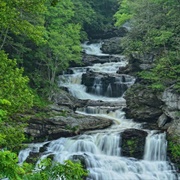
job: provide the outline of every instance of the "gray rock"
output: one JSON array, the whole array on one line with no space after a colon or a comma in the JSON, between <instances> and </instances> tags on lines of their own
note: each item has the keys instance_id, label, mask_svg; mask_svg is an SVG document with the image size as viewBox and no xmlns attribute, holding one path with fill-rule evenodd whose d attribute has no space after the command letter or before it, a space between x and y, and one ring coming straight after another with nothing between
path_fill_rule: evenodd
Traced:
<instances>
[{"instance_id":1,"label":"gray rock","mask_svg":"<svg viewBox=\"0 0 180 180\"><path fill-rule=\"evenodd\" d=\"M171 122L170 122L167 130L169 134L169 136L174 137L178 140L180 144L180 94L175 91L172 85L171 87L170 87L166 89L165 90L159 98L164 102L163 111L166 116L171 119Z\"/></svg>"},{"instance_id":2,"label":"gray rock","mask_svg":"<svg viewBox=\"0 0 180 180\"><path fill-rule=\"evenodd\" d=\"M140 64L139 66L141 70L148 70L152 68L154 66L150 64Z\"/></svg>"},{"instance_id":3,"label":"gray rock","mask_svg":"<svg viewBox=\"0 0 180 180\"><path fill-rule=\"evenodd\" d=\"M125 94L126 104L127 104L127 108L125 109L126 115L128 118L132 118L136 121L152 123L156 123L159 117L162 113L161 105L162 107L162 101L157 98L156 94L152 90L145 86L138 84L136 84L129 88Z\"/></svg>"},{"instance_id":4,"label":"gray rock","mask_svg":"<svg viewBox=\"0 0 180 180\"><path fill-rule=\"evenodd\" d=\"M180 110L180 94L176 93L173 89L173 86L168 88L163 92L161 99L165 104L168 108L168 109L173 111L173 110L177 111L175 110Z\"/></svg>"},{"instance_id":5,"label":"gray rock","mask_svg":"<svg viewBox=\"0 0 180 180\"><path fill-rule=\"evenodd\" d=\"M123 156L133 157L135 158L142 159L144 154L144 150L146 135L147 137L147 132L146 132L142 130L134 129L128 129L121 133L122 140L122 144L121 147L122 147L121 151Z\"/></svg>"},{"instance_id":6,"label":"gray rock","mask_svg":"<svg viewBox=\"0 0 180 180\"><path fill-rule=\"evenodd\" d=\"M80 134L88 130L102 129L112 125L113 121L108 119L82 115L77 114L72 111L73 112L66 112L66 114L57 115L57 113L53 114L51 114L51 117L47 118L43 118L39 119L35 117L33 117L29 120L27 128L25 129L25 133L29 136L33 137L35 141L39 141L56 139L62 137L68 137Z\"/></svg>"},{"instance_id":7,"label":"gray rock","mask_svg":"<svg viewBox=\"0 0 180 180\"><path fill-rule=\"evenodd\" d=\"M119 37L115 37L113 38L112 38L104 40L102 45L101 49L103 53L112 54L119 54L123 52L123 49L121 43L121 38Z\"/></svg>"},{"instance_id":8,"label":"gray rock","mask_svg":"<svg viewBox=\"0 0 180 180\"><path fill-rule=\"evenodd\" d=\"M158 119L157 124L158 122L158 127L162 128L167 122L168 121L168 117L164 114L162 114Z\"/></svg>"},{"instance_id":9,"label":"gray rock","mask_svg":"<svg viewBox=\"0 0 180 180\"><path fill-rule=\"evenodd\" d=\"M121 37L125 36L125 35L127 32L128 31L126 27L121 27L119 28L115 27L111 27L113 28L109 28L102 30L104 31L97 32L99 31L93 32L95 31L90 30L89 34L92 39L106 39L114 37Z\"/></svg>"}]
</instances>

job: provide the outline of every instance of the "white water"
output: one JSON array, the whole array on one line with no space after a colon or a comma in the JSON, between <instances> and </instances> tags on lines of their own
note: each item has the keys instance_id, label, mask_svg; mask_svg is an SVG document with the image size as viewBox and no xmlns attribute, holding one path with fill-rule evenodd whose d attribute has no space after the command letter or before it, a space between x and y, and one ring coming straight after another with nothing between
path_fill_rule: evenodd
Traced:
<instances>
[{"instance_id":1,"label":"white water","mask_svg":"<svg viewBox=\"0 0 180 180\"><path fill-rule=\"evenodd\" d=\"M62 163L68 159L73 159L78 156L84 159L85 165L90 173L86 180L178 180L180 176L175 174L175 170L171 164L166 159L166 150L167 142L165 133L159 133L155 131L147 131L148 133L144 149L144 157L140 160L130 157L125 157L121 156L121 134L125 129L132 128L140 129L141 125L125 118L125 115L122 109L125 105L124 97L112 98L96 95L86 93L86 87L80 84L82 73L86 72L86 68L73 68L74 75L65 75L60 77L61 81L60 85L67 87L74 96L80 99L84 99L99 100L111 103L117 103L121 105L117 110L113 110L113 108L109 106L89 107L77 109L77 113L86 114L93 116L99 116L113 119L116 123L111 127L107 129L101 130L89 131L82 135L70 138L62 138L50 142L44 155L40 158L46 157L52 153L54 156L54 160ZM128 63L125 60L124 62L112 63L106 63L102 65L98 64L87 68L98 72L115 73L119 66L124 66ZM19 157L19 161L22 162L26 159L31 151L39 151L39 147L44 144L31 144L29 148L20 152ZM88 46L86 43L86 47L91 54L99 52L100 45L97 44ZM127 82L131 85L134 83L134 78L130 77ZM63 78L65 82L61 82Z\"/></svg>"}]
</instances>

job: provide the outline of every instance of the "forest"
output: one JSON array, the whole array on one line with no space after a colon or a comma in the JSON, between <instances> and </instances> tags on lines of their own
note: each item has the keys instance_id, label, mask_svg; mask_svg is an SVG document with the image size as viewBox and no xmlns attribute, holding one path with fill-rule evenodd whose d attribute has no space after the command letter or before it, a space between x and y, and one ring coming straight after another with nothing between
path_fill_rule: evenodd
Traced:
<instances>
[{"instance_id":1,"label":"forest","mask_svg":"<svg viewBox=\"0 0 180 180\"><path fill-rule=\"evenodd\" d=\"M152 57L153 67L149 70L138 72L137 76L146 84L151 88L158 92L162 92L166 87L172 86L176 92L180 93L180 0L104 0L100 1L96 0L36 0L0 0L0 86L0 179L5 178L21 180L48 179L50 176L53 179L60 177L70 180L80 180L89 173L79 164L68 161L64 164L54 163L47 159L40 164L46 167L37 172L33 172L34 165L25 163L21 166L17 165L18 160L17 155L20 149L24 148L24 142L29 142L24 133L24 128L27 124L28 114L36 108L42 108L51 103L52 98L59 90L57 83L57 76L65 71L72 62L81 63L82 57L82 50L81 43L87 40L92 40L96 38L96 34L100 34L114 27L118 28L127 23L129 30L127 34L123 39L124 54L130 57L133 53L143 57Z\"/></svg>"}]
</instances>

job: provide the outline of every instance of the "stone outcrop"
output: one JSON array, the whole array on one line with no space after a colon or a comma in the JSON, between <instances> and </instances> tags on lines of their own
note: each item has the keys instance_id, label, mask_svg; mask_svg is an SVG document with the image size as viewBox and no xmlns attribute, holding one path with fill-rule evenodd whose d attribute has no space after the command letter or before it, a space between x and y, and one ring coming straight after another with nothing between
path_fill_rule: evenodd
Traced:
<instances>
[{"instance_id":1,"label":"stone outcrop","mask_svg":"<svg viewBox=\"0 0 180 180\"><path fill-rule=\"evenodd\" d=\"M137 54L133 53L135 54L130 54L130 56L128 58L129 64L124 68L117 71L117 73L124 73L134 75L138 72L142 71L143 70L148 70L154 67L154 55L150 54L141 55Z\"/></svg>"},{"instance_id":2,"label":"stone outcrop","mask_svg":"<svg viewBox=\"0 0 180 180\"><path fill-rule=\"evenodd\" d=\"M173 88L173 86L168 88L162 93L162 96L160 97L163 102L165 103L165 106L167 106L169 111L173 111L175 110L180 111L180 94L176 92Z\"/></svg>"},{"instance_id":3,"label":"stone outcrop","mask_svg":"<svg viewBox=\"0 0 180 180\"><path fill-rule=\"evenodd\" d=\"M121 150L122 156L133 157L138 159L142 159L144 154L144 150L146 135L147 137L147 132L141 130L135 129L128 129L121 133L121 135L122 141L121 139L122 146L121 144L122 149Z\"/></svg>"},{"instance_id":4,"label":"stone outcrop","mask_svg":"<svg viewBox=\"0 0 180 180\"><path fill-rule=\"evenodd\" d=\"M162 115L163 111L162 111L161 107L163 103L157 97L153 91L147 87L139 84L135 84L129 89L127 91L125 95L126 102L127 106L126 110L125 108L127 118L133 118L135 121L152 123L156 123L160 115Z\"/></svg>"},{"instance_id":5,"label":"stone outcrop","mask_svg":"<svg viewBox=\"0 0 180 180\"><path fill-rule=\"evenodd\" d=\"M89 31L89 36L93 39L106 39L114 37L121 37L125 36L125 34L129 31L124 27L119 27L121 28L114 27L110 29L109 27L106 31L106 28L104 31L93 33L95 32L91 33Z\"/></svg>"},{"instance_id":6,"label":"stone outcrop","mask_svg":"<svg viewBox=\"0 0 180 180\"><path fill-rule=\"evenodd\" d=\"M118 62L123 61L125 60L125 56L121 56L109 55L91 55L83 53L82 58L82 63L80 64L76 64L78 63L72 62L70 63L70 67L82 67L91 66L96 63L102 63L100 64L111 62Z\"/></svg>"},{"instance_id":7,"label":"stone outcrop","mask_svg":"<svg viewBox=\"0 0 180 180\"><path fill-rule=\"evenodd\" d=\"M108 106L112 107L109 109L116 110L118 108L120 109L126 105L125 100L124 103L121 101L112 102L108 102L100 100L83 100L74 98L72 95L65 91L61 90L60 92L53 97L53 101L59 106L54 106L53 110L54 109L56 111L63 111L64 108L67 112L75 112L78 108L95 107L103 107Z\"/></svg>"},{"instance_id":8,"label":"stone outcrop","mask_svg":"<svg viewBox=\"0 0 180 180\"><path fill-rule=\"evenodd\" d=\"M109 126L113 123L112 120L107 119L103 118L99 118L90 116L80 115L75 113L71 110L66 107L65 106L63 110L63 106L59 107L59 106L54 105L50 107L49 111L50 112L46 111L47 117L40 117L32 116L28 123L29 124L25 131L26 134L34 138L35 141L38 141L56 139L62 137L68 137L76 135L88 130L101 129L105 128Z\"/></svg>"},{"instance_id":9,"label":"stone outcrop","mask_svg":"<svg viewBox=\"0 0 180 180\"><path fill-rule=\"evenodd\" d=\"M119 37L115 37L113 38L112 38L104 40L102 45L101 49L103 53L112 54L119 54L123 52L123 49L121 43L121 38Z\"/></svg>"},{"instance_id":10,"label":"stone outcrop","mask_svg":"<svg viewBox=\"0 0 180 180\"><path fill-rule=\"evenodd\" d=\"M173 88L173 86L172 86L168 88L162 93L162 94L159 98L164 102L163 111L167 118L170 118L172 120L170 124L169 122L169 126L167 130L170 135L179 137L179 144L180 142L180 94L176 92Z\"/></svg>"}]
</instances>

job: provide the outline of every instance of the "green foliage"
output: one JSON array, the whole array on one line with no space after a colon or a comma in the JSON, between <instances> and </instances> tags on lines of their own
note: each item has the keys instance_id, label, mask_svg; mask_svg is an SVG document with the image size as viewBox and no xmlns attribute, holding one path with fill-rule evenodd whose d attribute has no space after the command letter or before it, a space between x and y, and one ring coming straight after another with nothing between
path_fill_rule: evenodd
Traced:
<instances>
[{"instance_id":1,"label":"green foliage","mask_svg":"<svg viewBox=\"0 0 180 180\"><path fill-rule=\"evenodd\" d=\"M0 141L0 147L3 147L7 149L12 151L16 151L16 152L20 150L23 146L22 147L22 143L25 139L25 135L24 137L23 131L24 125L17 125L17 123L15 123L10 125L6 124L1 124L0 130L0 134L3 135L3 139L4 140Z\"/></svg>"},{"instance_id":2,"label":"green foliage","mask_svg":"<svg viewBox=\"0 0 180 180\"><path fill-rule=\"evenodd\" d=\"M122 26L123 24L131 19L133 15L132 9L133 5L131 3L135 4L132 2L127 1L129 0L123 0L119 3L120 5L119 10L115 13L114 17L116 20L116 21L115 25L118 26Z\"/></svg>"},{"instance_id":3,"label":"green foliage","mask_svg":"<svg viewBox=\"0 0 180 180\"><path fill-rule=\"evenodd\" d=\"M75 5L75 22L77 22L81 24L84 31L88 34L88 38L90 39L92 38L93 39L97 37L97 33L98 35L113 27L113 16L114 14L117 10L118 4L117 0L102 0L104 1L92 0L87 1L81 0L73 0L73 2Z\"/></svg>"},{"instance_id":4,"label":"green foliage","mask_svg":"<svg viewBox=\"0 0 180 180\"><path fill-rule=\"evenodd\" d=\"M149 71L144 71L139 73L140 76L148 81L153 89L162 91L163 90L168 86L175 84L175 87L174 87L177 92L180 92L180 71L179 56L176 55L175 52L168 52L165 57L163 57L157 60L156 63L155 67Z\"/></svg>"},{"instance_id":5,"label":"green foliage","mask_svg":"<svg viewBox=\"0 0 180 180\"><path fill-rule=\"evenodd\" d=\"M37 107L41 109L42 107L42 109L47 107L48 105L52 103L52 102L49 101L43 97L38 94L37 91L33 90L32 89L33 95L33 106L36 107Z\"/></svg>"},{"instance_id":6,"label":"green foliage","mask_svg":"<svg viewBox=\"0 0 180 180\"><path fill-rule=\"evenodd\" d=\"M176 163L179 168L180 168L180 150L179 137L177 136L173 136L175 137L168 137L168 150L171 160L175 163Z\"/></svg>"},{"instance_id":7,"label":"green foliage","mask_svg":"<svg viewBox=\"0 0 180 180\"><path fill-rule=\"evenodd\" d=\"M20 175L20 174L24 174L24 171L22 167L21 169L21 167L17 165L18 159L16 154L9 151L2 151L1 149L0 154L0 178L5 178L5 177L10 179L11 180L17 179L15 180L21 180Z\"/></svg>"},{"instance_id":8,"label":"green foliage","mask_svg":"<svg viewBox=\"0 0 180 180\"><path fill-rule=\"evenodd\" d=\"M173 159L177 159L180 158L180 145L174 142L171 142L170 140L169 144L169 148L172 154L173 158Z\"/></svg>"},{"instance_id":9,"label":"green foliage","mask_svg":"<svg viewBox=\"0 0 180 180\"><path fill-rule=\"evenodd\" d=\"M0 70L1 68L0 75L0 95L1 99L6 99L8 103L8 107L7 108L7 103L5 104L0 103L0 109L2 109L8 112L8 114L11 114L18 111L22 111L32 106L33 98L32 94L28 86L28 82L29 80L28 78L23 76L23 69L21 68L22 69L17 68L16 61L14 60L8 59L7 55L2 51L0 51Z\"/></svg>"},{"instance_id":10,"label":"green foliage","mask_svg":"<svg viewBox=\"0 0 180 180\"><path fill-rule=\"evenodd\" d=\"M33 105L33 99L35 106L44 107L47 103L38 96L37 93L33 93L28 86L29 78L23 74L28 74L31 79L31 86L37 89L43 89L50 94L53 94L56 87L56 77L62 70L66 69L71 61L79 62L81 53L80 38L81 25L91 23L91 16L94 12L89 4L82 1L79 4L80 10L73 5L79 2L73 3L69 0L65 2L64 1L52 0L48 1L44 0L31 0L27 1L21 0L1 0L0 11L0 69L0 150L0 179L6 177L11 180L32 179L42 180L57 179L57 176L71 180L81 179L88 174L83 170L80 164L75 164L67 160L64 165L53 162L42 162L45 167L36 172L33 171L33 166L26 164L20 167L17 163L18 162L17 155L7 150L17 151L22 147L22 143L25 139L24 134L24 122L20 121L21 117L25 111L30 113L30 109ZM63 117L67 112L62 112ZM83 16L77 16L82 13L83 11ZM85 10L81 7L86 6Z\"/></svg>"},{"instance_id":11,"label":"green foliage","mask_svg":"<svg viewBox=\"0 0 180 180\"><path fill-rule=\"evenodd\" d=\"M46 45L41 46L37 49L37 53L35 54L37 66L34 73L32 77L34 82L37 87L41 88L43 94L48 95L49 99L51 99L51 96L56 92L57 84L56 80L58 73L59 73L66 69L71 61L80 62L80 55L81 51L80 40L80 25L72 23L73 17L74 17L73 4L70 0L66 1L66 2L62 1L58 3L55 7L52 6L48 7L48 11L45 15L46 29L46 36L44 37L47 41Z\"/></svg>"},{"instance_id":12,"label":"green foliage","mask_svg":"<svg viewBox=\"0 0 180 180\"><path fill-rule=\"evenodd\" d=\"M119 13L121 14L116 14L114 17L118 19L117 23L116 21L116 26L121 26L122 25L130 19L131 19L132 15L124 13Z\"/></svg>"},{"instance_id":13,"label":"green foliage","mask_svg":"<svg viewBox=\"0 0 180 180\"><path fill-rule=\"evenodd\" d=\"M64 165L56 162L53 162L49 159L45 159L40 162L39 166L39 170L33 171L33 166L30 164L25 163L21 166L17 165L18 159L16 154L9 151L0 151L0 178L4 178L6 177L12 180L16 179L17 180L55 180L58 178L69 180L80 180L87 176L88 172L82 168L81 164L79 163L74 163L69 160L65 161Z\"/></svg>"},{"instance_id":14,"label":"green foliage","mask_svg":"<svg viewBox=\"0 0 180 180\"><path fill-rule=\"evenodd\" d=\"M162 45L166 44L169 40L171 37L172 39L173 33L173 32L162 30L160 31L158 31L156 36L154 38L154 43L157 45Z\"/></svg>"},{"instance_id":15,"label":"green foliage","mask_svg":"<svg viewBox=\"0 0 180 180\"><path fill-rule=\"evenodd\" d=\"M87 35L85 31L85 27L90 26L91 26L91 25L96 18L96 13L90 4L91 3L81 0L72 0L72 1L74 5L74 13L73 22L77 24L80 24L82 28L81 31L81 41L87 40Z\"/></svg>"},{"instance_id":16,"label":"green foliage","mask_svg":"<svg viewBox=\"0 0 180 180\"><path fill-rule=\"evenodd\" d=\"M46 0L32 0L28 1L20 0L11 0L5 1L7 0L1 0L0 19L0 25L1 23L0 32L0 51L4 45L7 38L8 33L18 34L22 34L28 37L33 40L37 43L44 42L44 39L42 38L43 30L43 26L40 25L42 24L38 24L35 22L41 22L40 18L38 21L37 17L38 13L41 13L45 11L45 7L44 4Z\"/></svg>"},{"instance_id":17,"label":"green foliage","mask_svg":"<svg viewBox=\"0 0 180 180\"><path fill-rule=\"evenodd\" d=\"M41 163L42 167L45 167L45 169L43 169L44 174L46 174L47 180L48 180L50 176L52 180L54 180L58 178L69 180L79 180L84 179L82 178L88 175L88 174L86 170L83 170L82 165L79 163L73 163L72 161L68 160L63 164L57 163L52 164L50 159L47 159Z\"/></svg>"},{"instance_id":18,"label":"green foliage","mask_svg":"<svg viewBox=\"0 0 180 180\"><path fill-rule=\"evenodd\" d=\"M153 63L154 67L149 71L139 73L139 75L147 81L153 89L162 91L166 87L174 84L176 91L180 92L180 73L179 69L180 69L179 63L180 59L180 44L179 38L180 28L179 24L180 24L179 18L180 5L178 1L167 0L152 0L148 1L144 0L143 1L139 0L135 1L127 0L120 1L120 8L115 17L117 21L115 25L122 25L126 19L126 16L130 24L131 27L129 32L122 42L125 48L125 52L128 54L135 53L145 57L149 54L155 58L144 63ZM131 17L128 19L128 15Z\"/></svg>"},{"instance_id":19,"label":"green foliage","mask_svg":"<svg viewBox=\"0 0 180 180\"><path fill-rule=\"evenodd\" d=\"M131 140L127 140L127 143L126 141L129 151L129 152L132 157L135 150L137 142L136 141L138 140L134 139L129 139Z\"/></svg>"}]
</instances>

